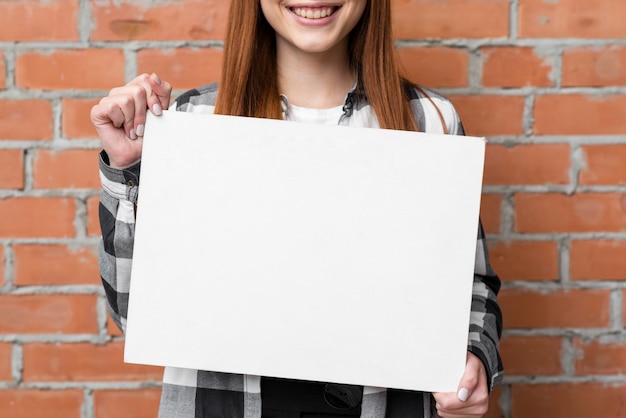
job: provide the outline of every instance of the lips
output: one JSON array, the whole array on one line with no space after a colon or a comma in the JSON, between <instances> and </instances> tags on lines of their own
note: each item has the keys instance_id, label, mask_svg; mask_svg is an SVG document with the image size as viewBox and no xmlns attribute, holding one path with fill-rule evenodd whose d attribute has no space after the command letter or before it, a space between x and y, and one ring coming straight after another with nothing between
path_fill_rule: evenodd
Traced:
<instances>
[{"instance_id":1,"label":"lips","mask_svg":"<svg viewBox=\"0 0 626 418\"><path fill-rule=\"evenodd\" d=\"M323 7L294 7L290 9L293 13L300 17L313 20L326 18L326 17L330 16L340 8L336 6L325 6Z\"/></svg>"}]
</instances>

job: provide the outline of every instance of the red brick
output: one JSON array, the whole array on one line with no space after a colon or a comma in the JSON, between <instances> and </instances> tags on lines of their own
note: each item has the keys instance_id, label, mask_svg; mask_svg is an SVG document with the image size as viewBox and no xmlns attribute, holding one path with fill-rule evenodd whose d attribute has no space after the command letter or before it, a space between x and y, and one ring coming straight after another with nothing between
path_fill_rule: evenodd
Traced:
<instances>
[{"instance_id":1,"label":"red brick","mask_svg":"<svg viewBox=\"0 0 626 418\"><path fill-rule=\"evenodd\" d=\"M4 116L0 120L0 140L6 139L21 140L47 140L52 139L52 128L53 124L52 115L52 106L51 102L43 100L4 100L0 99L0 114Z\"/></svg>"},{"instance_id":2,"label":"red brick","mask_svg":"<svg viewBox=\"0 0 626 418\"><path fill-rule=\"evenodd\" d=\"M537 54L534 48L526 47L485 47L481 49L484 58L482 80L482 85L489 87L519 87L530 86L547 87L555 85L549 76L552 70L552 66L549 60Z\"/></svg>"},{"instance_id":3,"label":"red brick","mask_svg":"<svg viewBox=\"0 0 626 418\"><path fill-rule=\"evenodd\" d=\"M533 0L519 0L519 37L542 38L626 38L626 28L623 24L623 16L626 16L626 4L621 0L606 0L600 1L586 0L561 0L557 1Z\"/></svg>"},{"instance_id":4,"label":"red brick","mask_svg":"<svg viewBox=\"0 0 626 418\"><path fill-rule=\"evenodd\" d=\"M36 198L27 197L23 198L12 198L0 199L0 219L11 220L11 222L0 222L0 236L6 237L39 238L45 237L52 238L61 238L73 236L75 232L74 221L76 213L74 200L67 198Z\"/></svg>"},{"instance_id":5,"label":"red brick","mask_svg":"<svg viewBox=\"0 0 626 418\"><path fill-rule=\"evenodd\" d=\"M588 232L618 232L624 230L626 223L626 196L619 193L580 193L568 196L562 194L542 193L532 194L515 194L515 230L524 233L546 233L550 232L561 233Z\"/></svg>"},{"instance_id":6,"label":"red brick","mask_svg":"<svg viewBox=\"0 0 626 418\"><path fill-rule=\"evenodd\" d=\"M83 138L97 138L96 130L91 122L90 115L91 108L99 102L99 99L72 99L66 98L62 100L62 128L63 136L70 139Z\"/></svg>"},{"instance_id":7,"label":"red brick","mask_svg":"<svg viewBox=\"0 0 626 418\"><path fill-rule=\"evenodd\" d=\"M96 303L97 297L93 295L58 295L0 295L0 333L11 334L36 334L40 333L53 334L59 333L70 334L97 334L98 328L96 309Z\"/></svg>"},{"instance_id":8,"label":"red brick","mask_svg":"<svg viewBox=\"0 0 626 418\"><path fill-rule=\"evenodd\" d=\"M48 390L26 389L15 389L13 390L0 390L0 402L3 416L14 418L31 418L35 417L58 418L81 418L82 414L81 411L84 400L83 391L78 389L72 390Z\"/></svg>"},{"instance_id":9,"label":"red brick","mask_svg":"<svg viewBox=\"0 0 626 418\"><path fill-rule=\"evenodd\" d=\"M523 134L524 97L518 96L449 96L457 108L464 123L465 130L468 135L479 136L512 135L519 135Z\"/></svg>"},{"instance_id":10,"label":"red brick","mask_svg":"<svg viewBox=\"0 0 626 418\"><path fill-rule=\"evenodd\" d=\"M12 381L12 369L11 365L12 359L12 344L8 343L0 343L0 381Z\"/></svg>"},{"instance_id":11,"label":"red brick","mask_svg":"<svg viewBox=\"0 0 626 418\"><path fill-rule=\"evenodd\" d=\"M585 163L585 167L580 171L579 180L581 185L613 185L618 184L622 185L626 184L626 144L612 144L610 145L588 145L582 147Z\"/></svg>"},{"instance_id":12,"label":"red brick","mask_svg":"<svg viewBox=\"0 0 626 418\"><path fill-rule=\"evenodd\" d=\"M17 286L36 285L59 285L82 284L100 284L100 279L98 268L98 256L95 250L88 248L73 248L63 245L26 245L16 244L14 248L14 281Z\"/></svg>"},{"instance_id":13,"label":"red brick","mask_svg":"<svg viewBox=\"0 0 626 418\"><path fill-rule=\"evenodd\" d=\"M571 161L569 144L534 144L509 147L497 144L488 144L486 150L484 184L491 185L534 184L538 185L551 184L569 184L569 172Z\"/></svg>"},{"instance_id":14,"label":"red brick","mask_svg":"<svg viewBox=\"0 0 626 418\"><path fill-rule=\"evenodd\" d=\"M590 48L569 49L563 52L563 63L562 84L566 87L589 86L605 86L626 85L626 47L622 46L613 46L602 48Z\"/></svg>"},{"instance_id":15,"label":"red brick","mask_svg":"<svg viewBox=\"0 0 626 418\"><path fill-rule=\"evenodd\" d=\"M489 250L490 260L492 266L502 280L553 281L559 279L559 256L557 243L550 241L500 241L490 244Z\"/></svg>"},{"instance_id":16,"label":"red brick","mask_svg":"<svg viewBox=\"0 0 626 418\"><path fill-rule=\"evenodd\" d=\"M626 95L589 96L573 94L565 95L543 95L536 98L534 110L534 133L540 135L622 135L626 130L626 120L623 116L623 111L626 106Z\"/></svg>"},{"instance_id":17,"label":"red brick","mask_svg":"<svg viewBox=\"0 0 626 418\"><path fill-rule=\"evenodd\" d=\"M72 189L76 188L93 189L100 189L100 181L98 171L98 154L99 150L89 149L71 149L61 151L39 150L36 155L34 163L34 187L40 189Z\"/></svg>"},{"instance_id":18,"label":"red brick","mask_svg":"<svg viewBox=\"0 0 626 418\"><path fill-rule=\"evenodd\" d=\"M75 382L96 381L128 381L161 380L163 372L163 368L123 363L123 356L124 346L123 342L115 342L99 346L83 343L49 344L25 344L23 348L24 367L23 372L24 382L64 382L71 381Z\"/></svg>"},{"instance_id":19,"label":"red brick","mask_svg":"<svg viewBox=\"0 0 626 418\"><path fill-rule=\"evenodd\" d=\"M79 3L75 0L60 0L42 1L24 0L20 1L2 0L0 4L0 41L8 42L35 41L79 41L78 22L78 15Z\"/></svg>"},{"instance_id":20,"label":"red brick","mask_svg":"<svg viewBox=\"0 0 626 418\"><path fill-rule=\"evenodd\" d=\"M162 50L147 49L139 51L137 58L138 73L157 73L163 80L167 80L175 89L191 89L204 84L219 81L220 77L222 61L222 50L213 48L203 48L199 49L185 48L180 49ZM202 69L202 71L195 71L189 69Z\"/></svg>"},{"instance_id":21,"label":"red brick","mask_svg":"<svg viewBox=\"0 0 626 418\"><path fill-rule=\"evenodd\" d=\"M572 280L626 280L626 241L610 240L573 240L570 245L570 275Z\"/></svg>"},{"instance_id":22,"label":"red brick","mask_svg":"<svg viewBox=\"0 0 626 418\"><path fill-rule=\"evenodd\" d=\"M499 295L499 300L508 329L517 328L585 328L608 327L610 318L610 290L600 290L596 289L588 290L579 289L569 290L562 290L542 293L537 291L523 290L503 289Z\"/></svg>"},{"instance_id":23,"label":"red brick","mask_svg":"<svg viewBox=\"0 0 626 418\"><path fill-rule=\"evenodd\" d=\"M626 371L626 342L610 342L606 343L595 340L590 342L577 337L574 341L574 346L578 353L575 364L575 375L623 375Z\"/></svg>"},{"instance_id":24,"label":"red brick","mask_svg":"<svg viewBox=\"0 0 626 418\"><path fill-rule=\"evenodd\" d=\"M501 213L502 195L498 194L482 194L480 214L484 230L488 233L500 233Z\"/></svg>"},{"instance_id":25,"label":"red brick","mask_svg":"<svg viewBox=\"0 0 626 418\"><path fill-rule=\"evenodd\" d=\"M450 1L430 0L412 0L410 1L392 1L394 36L399 39L450 38L503 38L509 36L509 0L462 0Z\"/></svg>"},{"instance_id":26,"label":"red brick","mask_svg":"<svg viewBox=\"0 0 626 418\"><path fill-rule=\"evenodd\" d=\"M108 335L115 336L115 337L124 336L119 328L111 318L109 312L107 312L107 331Z\"/></svg>"},{"instance_id":27,"label":"red brick","mask_svg":"<svg viewBox=\"0 0 626 418\"><path fill-rule=\"evenodd\" d=\"M125 58L122 50L116 49L83 49L79 50L58 50L51 52L30 52L22 54L17 58L16 69L16 84L23 89L68 90L107 90L117 86L125 84ZM47 71L41 71L43 67Z\"/></svg>"},{"instance_id":28,"label":"red brick","mask_svg":"<svg viewBox=\"0 0 626 418\"><path fill-rule=\"evenodd\" d=\"M511 417L555 417L572 418L595 417L621 417L626 416L626 403L624 403L624 394L626 390L626 385L622 384L594 383L559 383L555 384L517 384L512 386L511 394L512 398Z\"/></svg>"},{"instance_id":29,"label":"red brick","mask_svg":"<svg viewBox=\"0 0 626 418\"><path fill-rule=\"evenodd\" d=\"M430 87L463 87L468 85L468 53L461 49L441 47L434 47L430 48L401 48L397 50L400 67L406 78L416 83Z\"/></svg>"},{"instance_id":30,"label":"red brick","mask_svg":"<svg viewBox=\"0 0 626 418\"><path fill-rule=\"evenodd\" d=\"M95 418L126 418L130 416L134 418L152 418L157 417L160 398L161 390L157 389L144 389L142 390L100 390L94 391L94 398Z\"/></svg>"},{"instance_id":31,"label":"red brick","mask_svg":"<svg viewBox=\"0 0 626 418\"><path fill-rule=\"evenodd\" d=\"M157 3L149 2L138 2L130 0L90 2L94 22L94 27L89 38L93 41L146 40L203 40L220 39L224 38L228 12L230 1L218 0L181 0Z\"/></svg>"},{"instance_id":32,"label":"red brick","mask_svg":"<svg viewBox=\"0 0 626 418\"><path fill-rule=\"evenodd\" d=\"M563 373L561 363L562 341L562 337L536 336L508 336L501 339L500 347L502 356L506 369L507 376L552 375L559 375Z\"/></svg>"},{"instance_id":33,"label":"red brick","mask_svg":"<svg viewBox=\"0 0 626 418\"><path fill-rule=\"evenodd\" d=\"M0 150L0 188L11 189L22 189L24 186L24 154L22 150Z\"/></svg>"},{"instance_id":34,"label":"red brick","mask_svg":"<svg viewBox=\"0 0 626 418\"><path fill-rule=\"evenodd\" d=\"M87 213L88 217L87 234L93 237L97 237L101 236L101 233L99 221L99 196L96 196L88 198L87 203Z\"/></svg>"}]
</instances>

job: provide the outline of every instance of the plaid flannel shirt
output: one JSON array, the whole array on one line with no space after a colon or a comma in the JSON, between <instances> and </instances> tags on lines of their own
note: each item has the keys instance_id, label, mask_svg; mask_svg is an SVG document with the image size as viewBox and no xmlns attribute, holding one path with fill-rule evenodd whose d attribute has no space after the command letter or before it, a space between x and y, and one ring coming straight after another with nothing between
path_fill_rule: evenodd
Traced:
<instances>
[{"instance_id":1,"label":"plaid flannel shirt","mask_svg":"<svg viewBox=\"0 0 626 418\"><path fill-rule=\"evenodd\" d=\"M100 271L112 318L123 332L126 324L134 236L135 208L139 187L140 163L121 171L109 167L107 153L101 152L100 171L103 190L100 205L100 220L102 235L100 250ZM165 367L159 413L159 418L226 418L261 417L260 377ZM475 269L467 349L481 359L485 367L490 390L502 381L503 369L498 349L498 344L502 328L502 316L496 297L500 287L500 280L489 265L483 230L479 224L475 264ZM362 418L437 417L431 393L415 392L380 388L364 387ZM464 135L460 120L451 103L446 99L432 92L426 97L423 90L415 89L407 85L415 118L424 132ZM212 114L218 86L211 84L185 93L172 104L171 110ZM369 104L351 91L346 97L339 125L379 127ZM285 119L290 119L286 98L283 98Z\"/></svg>"}]
</instances>

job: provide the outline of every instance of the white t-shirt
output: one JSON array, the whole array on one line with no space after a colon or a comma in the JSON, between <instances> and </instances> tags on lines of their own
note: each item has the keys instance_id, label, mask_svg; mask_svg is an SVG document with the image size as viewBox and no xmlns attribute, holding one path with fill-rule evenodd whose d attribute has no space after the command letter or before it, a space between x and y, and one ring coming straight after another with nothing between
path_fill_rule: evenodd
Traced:
<instances>
[{"instance_id":1,"label":"white t-shirt","mask_svg":"<svg viewBox=\"0 0 626 418\"><path fill-rule=\"evenodd\" d=\"M325 109L319 109L302 107L291 104L288 104L285 114L287 120L305 123L309 123L329 125L337 125L340 119L344 113L343 106L338 106Z\"/></svg>"}]
</instances>

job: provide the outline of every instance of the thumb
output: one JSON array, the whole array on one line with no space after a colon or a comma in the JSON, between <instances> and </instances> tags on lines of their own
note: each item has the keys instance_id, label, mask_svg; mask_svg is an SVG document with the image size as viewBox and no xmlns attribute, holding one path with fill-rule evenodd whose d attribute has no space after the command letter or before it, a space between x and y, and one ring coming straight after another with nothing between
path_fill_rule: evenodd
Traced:
<instances>
[{"instance_id":1,"label":"thumb","mask_svg":"<svg viewBox=\"0 0 626 418\"><path fill-rule=\"evenodd\" d=\"M465 402L469 398L470 392L468 388L466 387L462 387L458 390L457 394L457 398L462 401Z\"/></svg>"},{"instance_id":2,"label":"thumb","mask_svg":"<svg viewBox=\"0 0 626 418\"><path fill-rule=\"evenodd\" d=\"M465 370L457 390L457 398L464 402L469 398L479 384L480 377L484 374L482 362L477 357L470 353L469 352Z\"/></svg>"}]
</instances>

